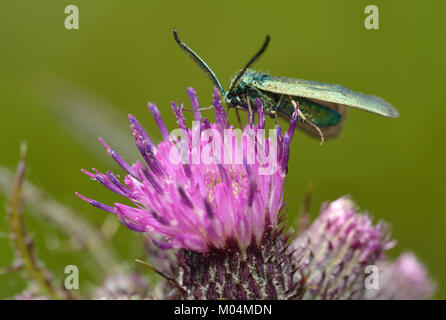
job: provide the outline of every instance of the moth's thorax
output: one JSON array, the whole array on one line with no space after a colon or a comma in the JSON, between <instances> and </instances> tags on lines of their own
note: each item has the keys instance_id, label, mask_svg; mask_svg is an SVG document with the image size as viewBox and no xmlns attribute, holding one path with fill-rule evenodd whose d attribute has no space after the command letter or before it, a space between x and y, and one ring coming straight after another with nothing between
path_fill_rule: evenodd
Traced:
<instances>
[{"instance_id":1,"label":"moth's thorax","mask_svg":"<svg viewBox=\"0 0 446 320\"><path fill-rule=\"evenodd\" d=\"M238 81L234 88L231 87L236 79L236 76L231 82L230 88L232 88L225 96L225 100L228 106L236 106L247 107L247 102L248 96L252 101L253 94L254 82L262 80L267 75L263 73L258 72L248 69L242 76Z\"/></svg>"}]
</instances>

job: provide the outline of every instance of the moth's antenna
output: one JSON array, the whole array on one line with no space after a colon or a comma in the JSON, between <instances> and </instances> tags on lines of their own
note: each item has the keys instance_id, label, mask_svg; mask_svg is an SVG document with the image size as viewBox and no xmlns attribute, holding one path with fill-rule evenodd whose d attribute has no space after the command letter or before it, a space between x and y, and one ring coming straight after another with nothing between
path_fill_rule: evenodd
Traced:
<instances>
[{"instance_id":1,"label":"moth's antenna","mask_svg":"<svg viewBox=\"0 0 446 320\"><path fill-rule=\"evenodd\" d=\"M173 35L176 41L182 50L186 52L186 53L199 67L206 75L219 89L222 94L224 94L224 91L218 79L214 73L208 65L191 49L184 43L181 40L176 29L173 30Z\"/></svg>"},{"instance_id":2,"label":"moth's antenna","mask_svg":"<svg viewBox=\"0 0 446 320\"><path fill-rule=\"evenodd\" d=\"M230 93L236 86L240 80L243 75L250 66L261 56L266 49L270 40L270 36L268 34L261 48L249 61L242 70L238 73L229 90Z\"/></svg>"}]
</instances>

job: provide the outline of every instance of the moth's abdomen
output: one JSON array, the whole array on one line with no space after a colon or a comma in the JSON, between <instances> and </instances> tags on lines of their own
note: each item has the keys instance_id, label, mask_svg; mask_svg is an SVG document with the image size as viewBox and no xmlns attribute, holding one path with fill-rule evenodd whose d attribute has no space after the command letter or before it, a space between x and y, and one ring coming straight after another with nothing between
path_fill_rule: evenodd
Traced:
<instances>
[{"instance_id":1,"label":"moth's abdomen","mask_svg":"<svg viewBox=\"0 0 446 320\"><path fill-rule=\"evenodd\" d=\"M299 103L300 110L309 122L310 121L317 126L322 128L326 127L330 127L338 125L341 119L341 115L337 111L330 108L314 101L310 100L300 97L292 97L294 101ZM294 111L294 107L288 98L286 99L281 99L284 101L276 106L276 110L284 117L291 117Z\"/></svg>"},{"instance_id":2,"label":"moth's abdomen","mask_svg":"<svg viewBox=\"0 0 446 320\"><path fill-rule=\"evenodd\" d=\"M341 115L336 111L330 108L316 102L302 98L296 98L299 103L301 111L307 119L316 125L320 127L327 127L334 126L338 125L341 119Z\"/></svg>"}]
</instances>

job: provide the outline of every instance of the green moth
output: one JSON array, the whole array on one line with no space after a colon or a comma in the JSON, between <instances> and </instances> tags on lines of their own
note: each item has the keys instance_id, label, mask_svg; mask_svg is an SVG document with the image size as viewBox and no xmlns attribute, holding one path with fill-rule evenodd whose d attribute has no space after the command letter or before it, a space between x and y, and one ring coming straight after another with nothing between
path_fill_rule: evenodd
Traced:
<instances>
[{"instance_id":1,"label":"green moth","mask_svg":"<svg viewBox=\"0 0 446 320\"><path fill-rule=\"evenodd\" d=\"M265 113L273 117L279 117L289 120L298 104L300 121L298 127L313 136L331 138L337 136L342 130L348 107L357 108L389 118L398 118L399 114L396 109L382 98L353 91L343 86L314 81L282 77L274 77L267 74L248 69L263 53L266 49L270 39L269 35L260 49L234 78L228 91L224 91L217 77L205 62L179 38L175 28L173 34L177 43L193 60L219 89L228 108L249 111L250 116L255 110L255 102L258 97L263 103Z\"/></svg>"}]
</instances>

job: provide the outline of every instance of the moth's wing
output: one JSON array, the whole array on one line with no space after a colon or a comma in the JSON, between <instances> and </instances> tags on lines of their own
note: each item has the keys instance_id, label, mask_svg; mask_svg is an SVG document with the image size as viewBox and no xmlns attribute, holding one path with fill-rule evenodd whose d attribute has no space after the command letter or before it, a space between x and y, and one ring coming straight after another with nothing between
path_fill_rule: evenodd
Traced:
<instances>
[{"instance_id":1,"label":"moth's wing","mask_svg":"<svg viewBox=\"0 0 446 320\"><path fill-rule=\"evenodd\" d=\"M399 118L399 112L390 104L382 98L353 91L340 85L330 84L315 81L282 77L269 77L271 76L260 79L254 79L252 84L259 89L274 93L307 98L334 103L340 105L352 107L360 109L386 117L395 118Z\"/></svg>"}]
</instances>

